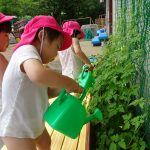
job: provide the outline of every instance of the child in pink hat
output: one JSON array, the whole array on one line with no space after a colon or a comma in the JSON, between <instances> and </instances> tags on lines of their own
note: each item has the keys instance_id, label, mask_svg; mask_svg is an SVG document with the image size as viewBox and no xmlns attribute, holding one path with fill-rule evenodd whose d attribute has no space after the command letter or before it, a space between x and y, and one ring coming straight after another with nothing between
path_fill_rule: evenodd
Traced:
<instances>
[{"instance_id":1,"label":"child in pink hat","mask_svg":"<svg viewBox=\"0 0 150 150\"><path fill-rule=\"evenodd\" d=\"M1 92L2 87L2 83L3 75L8 64L8 61L7 60L1 52L5 52L7 47L8 47L9 43L9 34L11 31L11 24L10 22L13 18L13 16L7 16L0 12L0 113L1 111L2 103L1 96L2 90ZM2 145L1 144L1 139L0 142L0 149Z\"/></svg>"},{"instance_id":2,"label":"child in pink hat","mask_svg":"<svg viewBox=\"0 0 150 150\"><path fill-rule=\"evenodd\" d=\"M8 47L9 43L9 34L11 31L11 24L10 22L13 18L13 16L7 16L0 12L0 112L1 110L1 88L3 75L8 63L7 59L4 56L1 52L5 52L7 47Z\"/></svg>"},{"instance_id":3,"label":"child in pink hat","mask_svg":"<svg viewBox=\"0 0 150 150\"><path fill-rule=\"evenodd\" d=\"M87 57L82 50L80 46L79 40L83 38L84 38L84 33L81 29L79 23L75 21L68 21L63 24L63 31L71 35L72 37L72 44L69 48L64 51L60 51L59 54L59 56L62 68L62 74L70 77L74 79L77 79L82 70L83 65L86 64L88 65L90 70L93 70L93 66L91 65L90 61Z\"/></svg>"},{"instance_id":4,"label":"child in pink hat","mask_svg":"<svg viewBox=\"0 0 150 150\"><path fill-rule=\"evenodd\" d=\"M56 56L58 51L61 51L67 48L71 45L71 38L69 34L65 33L52 16L37 16L30 20L26 25L20 41L14 49L14 52L4 75L2 86L2 110L0 116L0 135L8 149L9 150L37 150L36 147L38 147L38 150L50 150L50 144L51 142L50 137L46 131L43 116L44 113L48 107L48 98L57 95L63 87L70 92L82 93L83 89L74 80L66 76L61 75L56 72L45 67L43 64L46 64L53 60Z\"/></svg>"},{"instance_id":5,"label":"child in pink hat","mask_svg":"<svg viewBox=\"0 0 150 150\"><path fill-rule=\"evenodd\" d=\"M2 90L1 92L2 87L2 83L3 75L8 64L8 61L7 60L1 52L5 52L7 47L8 47L9 43L9 34L11 31L11 26L10 22L13 18L13 16L7 16L0 12L0 113L1 111L2 103L1 96ZM0 142L0 149L2 145L1 144L1 139Z\"/></svg>"},{"instance_id":6,"label":"child in pink hat","mask_svg":"<svg viewBox=\"0 0 150 150\"><path fill-rule=\"evenodd\" d=\"M11 31L11 26L10 22L13 18L13 16L7 16L0 12L0 52L5 52L7 47L8 47L9 43L9 34ZM2 79L5 69L8 63L5 57L0 53L0 86L1 88Z\"/></svg>"}]
</instances>

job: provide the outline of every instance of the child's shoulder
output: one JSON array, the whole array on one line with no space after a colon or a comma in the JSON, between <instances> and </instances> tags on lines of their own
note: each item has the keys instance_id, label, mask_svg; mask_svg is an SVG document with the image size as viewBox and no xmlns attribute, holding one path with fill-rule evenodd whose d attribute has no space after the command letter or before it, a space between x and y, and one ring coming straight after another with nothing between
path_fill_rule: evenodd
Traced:
<instances>
[{"instance_id":1,"label":"child's shoulder","mask_svg":"<svg viewBox=\"0 0 150 150\"><path fill-rule=\"evenodd\" d=\"M32 45L22 45L24 46L20 46L18 49L17 48L13 54L15 56L19 55L18 56L30 55L34 53L37 53L38 55L37 49Z\"/></svg>"},{"instance_id":2,"label":"child's shoulder","mask_svg":"<svg viewBox=\"0 0 150 150\"><path fill-rule=\"evenodd\" d=\"M35 46L31 45L32 44L29 44L21 46L17 49L15 50L18 51L20 49L31 50L32 49L36 50Z\"/></svg>"},{"instance_id":3,"label":"child's shoulder","mask_svg":"<svg viewBox=\"0 0 150 150\"><path fill-rule=\"evenodd\" d=\"M17 49L16 49L11 58L11 61L14 62L22 63L24 61L28 59L37 59L41 61L41 57L38 52L38 51L35 46L31 45L24 45L22 46L21 46Z\"/></svg>"}]
</instances>

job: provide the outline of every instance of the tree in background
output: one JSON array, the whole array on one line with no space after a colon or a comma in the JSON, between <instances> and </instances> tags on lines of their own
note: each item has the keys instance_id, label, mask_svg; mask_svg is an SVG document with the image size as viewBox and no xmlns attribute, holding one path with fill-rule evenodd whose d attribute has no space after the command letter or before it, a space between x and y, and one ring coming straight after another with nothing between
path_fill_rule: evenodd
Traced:
<instances>
[{"instance_id":1,"label":"tree in background","mask_svg":"<svg viewBox=\"0 0 150 150\"><path fill-rule=\"evenodd\" d=\"M104 14L105 12L105 7L104 3L102 4L99 3L99 0L55 0L0 0L0 11L6 14L10 15L14 15L18 17L18 19L23 18L25 17L23 16L32 16L32 17L36 15L52 15L56 18L59 23L62 23L64 19L65 20L72 19L83 17L92 17L92 19L98 18L99 14Z\"/></svg>"},{"instance_id":2,"label":"tree in background","mask_svg":"<svg viewBox=\"0 0 150 150\"><path fill-rule=\"evenodd\" d=\"M20 16L18 15L20 15L19 8L19 0L14 0L16 1L12 0L0 0L0 11L8 15Z\"/></svg>"}]
</instances>

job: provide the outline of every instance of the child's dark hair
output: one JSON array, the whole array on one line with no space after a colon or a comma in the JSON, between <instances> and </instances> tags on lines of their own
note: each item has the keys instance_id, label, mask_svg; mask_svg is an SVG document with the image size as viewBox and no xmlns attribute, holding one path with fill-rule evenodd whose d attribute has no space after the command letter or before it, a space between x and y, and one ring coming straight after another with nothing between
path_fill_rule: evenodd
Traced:
<instances>
[{"instance_id":1,"label":"child's dark hair","mask_svg":"<svg viewBox=\"0 0 150 150\"><path fill-rule=\"evenodd\" d=\"M11 32L11 24L8 20L7 22L1 23L0 26L0 32L12 33Z\"/></svg>"},{"instance_id":2,"label":"child's dark hair","mask_svg":"<svg viewBox=\"0 0 150 150\"><path fill-rule=\"evenodd\" d=\"M50 28L48 27L44 27L44 32L45 30L47 32L49 40L53 41L54 40L58 38L61 33L61 32L58 31ZM39 38L38 37L38 34L43 28L40 28L36 34L35 39Z\"/></svg>"},{"instance_id":3,"label":"child's dark hair","mask_svg":"<svg viewBox=\"0 0 150 150\"><path fill-rule=\"evenodd\" d=\"M72 36L73 37L75 37L76 38L78 34L82 33L78 30L74 30Z\"/></svg>"}]
</instances>

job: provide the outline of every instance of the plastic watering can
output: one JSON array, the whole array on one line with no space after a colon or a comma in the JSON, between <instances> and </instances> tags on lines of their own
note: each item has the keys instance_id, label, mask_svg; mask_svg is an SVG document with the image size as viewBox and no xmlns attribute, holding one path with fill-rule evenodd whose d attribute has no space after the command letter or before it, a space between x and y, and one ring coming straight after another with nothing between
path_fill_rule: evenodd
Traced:
<instances>
[{"instance_id":1,"label":"plastic watering can","mask_svg":"<svg viewBox=\"0 0 150 150\"><path fill-rule=\"evenodd\" d=\"M98 61L96 56L95 55L91 55L90 57L89 55L89 59L91 63L91 64L96 65L98 64Z\"/></svg>"},{"instance_id":2,"label":"plastic watering can","mask_svg":"<svg viewBox=\"0 0 150 150\"><path fill-rule=\"evenodd\" d=\"M91 63L96 63L97 61L97 60L96 56L92 55L88 57L90 58L89 59Z\"/></svg>"},{"instance_id":3,"label":"plastic watering can","mask_svg":"<svg viewBox=\"0 0 150 150\"><path fill-rule=\"evenodd\" d=\"M83 87L86 91L89 87L91 87L95 80L93 76L91 71L88 71L88 65L84 65L82 71L79 76L78 78L78 82L82 88Z\"/></svg>"},{"instance_id":4,"label":"plastic watering can","mask_svg":"<svg viewBox=\"0 0 150 150\"><path fill-rule=\"evenodd\" d=\"M60 93L58 97L48 108L44 115L44 119L51 127L69 137L74 139L75 138L79 135L83 125L89 122L94 119L102 120L102 114L100 110L99 109L95 109L94 113L92 115L88 116L87 116L85 107L82 104L82 102L86 94L87 89L91 86L94 79L92 77L91 79L91 74L89 71L85 71L85 68L84 68L79 77L79 84L84 87L84 91L79 99L76 97L70 94L63 89Z\"/></svg>"}]
</instances>

